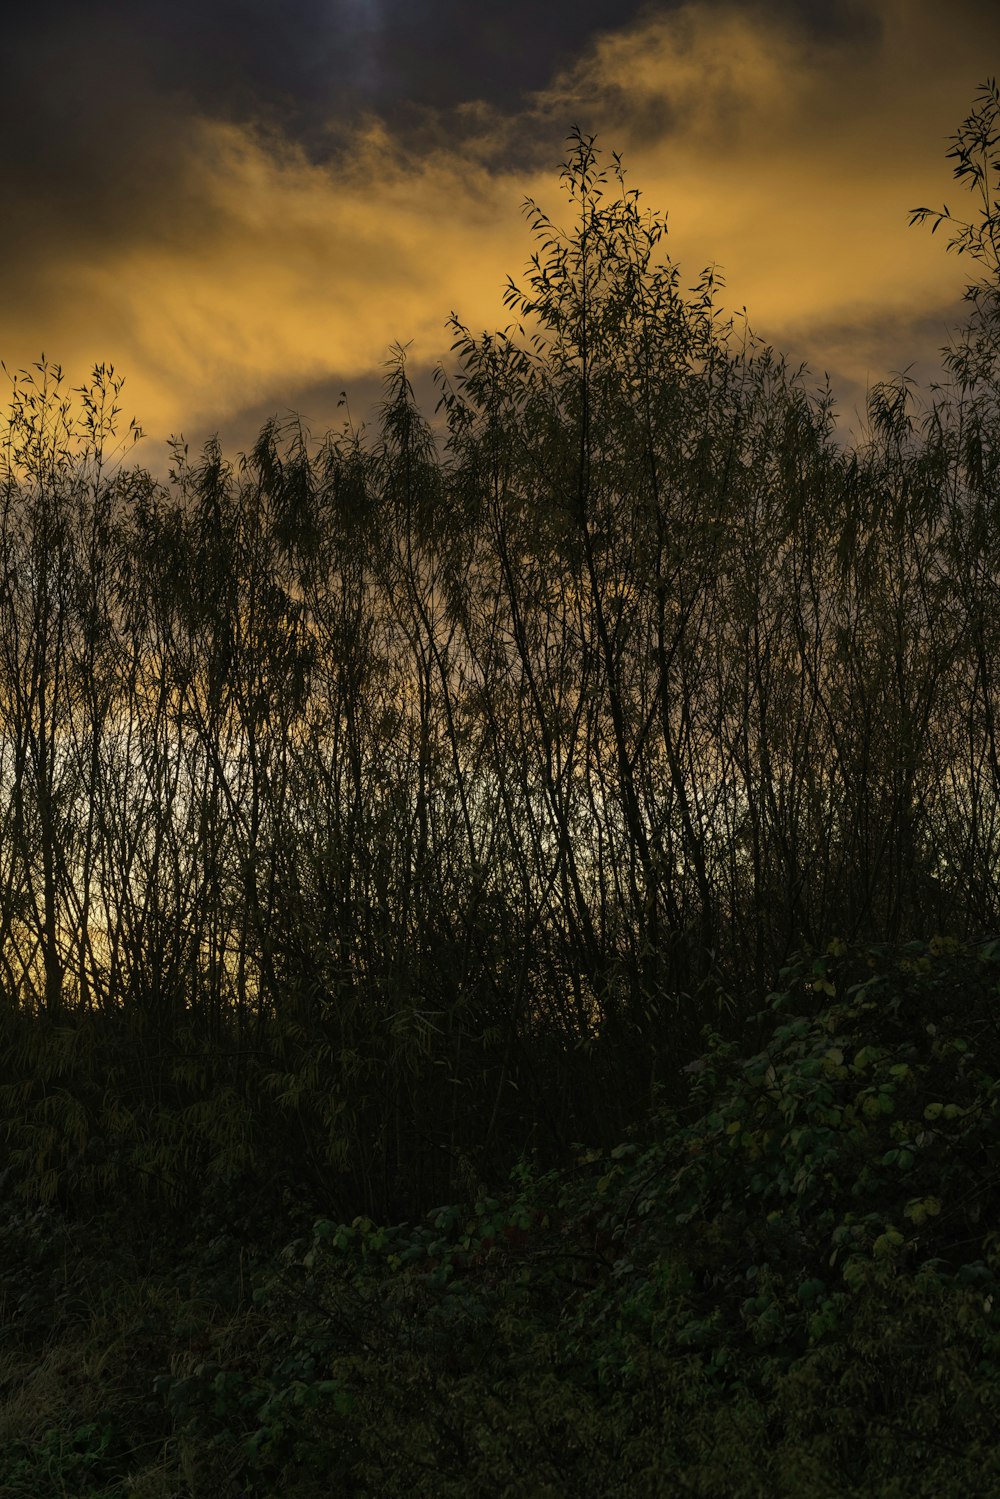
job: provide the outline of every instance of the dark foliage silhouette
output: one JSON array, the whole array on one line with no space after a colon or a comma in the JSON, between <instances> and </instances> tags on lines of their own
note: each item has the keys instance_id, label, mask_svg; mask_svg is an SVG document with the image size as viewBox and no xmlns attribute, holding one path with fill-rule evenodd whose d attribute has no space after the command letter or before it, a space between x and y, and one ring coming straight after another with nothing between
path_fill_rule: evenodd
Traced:
<instances>
[{"instance_id":1,"label":"dark foliage silhouette","mask_svg":"<svg viewBox=\"0 0 1000 1499\"><path fill-rule=\"evenodd\" d=\"M250 1375L216 1361L157 1387L192 1442L212 1411L242 1433L275 1483L300 1386L341 1421L340 1479L383 1494L366 1437L349 1434L354 1398L371 1403L381 1353L403 1372L385 1395L394 1440L409 1444L408 1410L436 1347L423 1288L382 1284L412 1250L473 1279L447 1317L497 1318L518 1423L528 1419L510 1329L526 1309L491 1257L498 1234L479 1208L516 1167L523 1190L505 1226L527 1232L548 1210L526 1187L604 1150L656 1123L658 1173L696 1138L709 1154L687 1207L667 1191L641 1199L666 1217L641 1249L655 1292L619 1278L605 1305L600 1254L590 1289L619 1330L682 1313L706 1350L697 1379L723 1381L739 1351L707 1308L737 1297L724 1263L748 1228L720 1160L730 1135L760 1199L795 1199L785 1249L757 1257L751 1341L770 1316L783 1370L842 1321L869 1353L874 1300L850 1323L845 1292L824 1296L808 1214L870 1160L869 1107L832 1098L807 1128L830 1157L826 1178L809 1154L808 1190L776 1165L774 1051L792 1079L832 1076L841 1092L868 1088L837 1035L820 1049L815 1017L772 1041L776 992L834 997L844 953L898 978L945 953L993 962L1000 832L996 662L1000 660L996 144L1000 97L989 83L955 140L956 176L980 195L978 224L938 215L983 271L939 385L921 397L905 375L872 390L863 442L843 446L831 397L719 310L714 267L689 288L664 251L666 224L578 132L562 174L569 228L525 206L536 247L523 286L508 285L506 329L477 337L453 315L455 369L441 372L434 421L417 408L402 348L392 353L375 431L346 426L315 445L298 422L271 422L237 464L213 440L194 460L178 441L169 484L126 462L117 431L121 380L107 367L70 395L49 362L15 376L0 449L0 1092L5 1118L2 1169L19 1214L5 1229L19 1244L33 1222L90 1224L136 1200L164 1243L229 1244L234 1225L270 1254L298 1214L316 1212L362 1267L342 1292L365 1364L310 1343L307 1374ZM601 1377L545 1387L553 1401L582 1400L578 1425L549 1450L546 1492L573 1492L585 1451L610 1474L620 1450L654 1494L646 1430L617 1383L610 1448L595 1432ZM476 1228L391 1250L372 1220L420 1219L436 1202L476 1200ZM903 1075L936 1078L918 1031L877 1044L888 1114ZM873 1243L878 1274L904 1238L862 1215L860 1238L838 1195L827 1228ZM543 1358L599 1360L582 1328L537 1324ZM515 1467L515 1456L464 1406L450 1439ZM388 1311L396 1294L428 1318L402 1362ZM74 1447L82 1473L121 1456L100 1421ZM558 1271L574 1282L589 1210L574 1198ZM915 1226L942 1210L923 1175L905 1208ZM764 1366L739 1419L768 1424ZM859 1001L826 1029L884 1024ZM881 1142L883 1168L912 1151L907 1132ZM634 1208L620 1202L600 1231L627 1236ZM290 1317L283 1290L264 1275L259 1297ZM488 1399L462 1362L462 1401ZM794 1297L828 1318L814 1339ZM975 1108L949 1072L947 1106ZM725 1109L706 1094L706 1075L729 1089ZM741 1051L760 1062L749 1084L737 1065ZM309 1285L331 1319L328 1283Z\"/></svg>"}]
</instances>

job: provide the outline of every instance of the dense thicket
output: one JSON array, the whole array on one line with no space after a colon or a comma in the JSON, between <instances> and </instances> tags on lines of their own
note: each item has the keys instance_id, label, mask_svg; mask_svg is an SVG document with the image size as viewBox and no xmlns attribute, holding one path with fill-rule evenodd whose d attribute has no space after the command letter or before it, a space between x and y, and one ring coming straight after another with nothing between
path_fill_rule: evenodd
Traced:
<instances>
[{"instance_id":1,"label":"dense thicket","mask_svg":"<svg viewBox=\"0 0 1000 1499\"><path fill-rule=\"evenodd\" d=\"M1000 1174L988 1168L1000 1136L999 940L965 945L945 938L896 946L834 942L826 953L792 960L755 1022L756 1042L710 1039L691 1067L688 1107L660 1111L614 1148L581 1150L560 1170L520 1162L509 1179L401 1223L339 1222L298 1199L266 1221L217 1187L172 1235L152 1234L134 1211L79 1215L0 1202L0 1298L6 1307L0 1381L0 1488L11 1499L55 1492L95 1499L171 1499L357 1496L651 1499L993 1499L1000 1488Z\"/></svg>"},{"instance_id":2,"label":"dense thicket","mask_svg":"<svg viewBox=\"0 0 1000 1499\"><path fill-rule=\"evenodd\" d=\"M866 439L850 450L838 438L832 402L717 311L711 271L690 292L662 250L665 220L643 213L621 170L578 136L562 177L572 222L565 233L529 204L537 248L506 332L476 338L455 319L456 372L442 379L438 429L417 409L401 352L390 366L377 430L338 432L315 450L299 427L271 423L236 467L213 441L194 462L179 448L168 485L111 457L119 382L101 367L87 390L65 400L51 366L18 378L0 448L0 962L8 1059L5 1098L20 1120L10 1147L48 1193L90 1149L111 1184L115 1151L174 1191L199 1162L231 1173L276 1139L341 1202L379 1211L434 1196L533 1147L554 1158L574 1139L610 1140L676 1083L707 1022L736 1032L793 949L841 936L890 942L940 930L964 938L998 929L1000 572L997 298L989 129L1000 103L987 91L959 138L959 173L988 183L982 224L961 243L988 265L942 385L919 413L906 377L872 391Z\"/></svg>"}]
</instances>

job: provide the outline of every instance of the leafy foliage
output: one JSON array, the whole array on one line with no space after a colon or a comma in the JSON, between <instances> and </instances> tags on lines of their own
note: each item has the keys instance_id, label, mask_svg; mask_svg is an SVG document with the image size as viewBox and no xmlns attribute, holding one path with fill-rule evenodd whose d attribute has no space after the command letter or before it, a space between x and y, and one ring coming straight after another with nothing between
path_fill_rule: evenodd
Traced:
<instances>
[{"instance_id":1,"label":"leafy foliage","mask_svg":"<svg viewBox=\"0 0 1000 1499\"><path fill-rule=\"evenodd\" d=\"M147 1450L164 1430L193 1490L313 1496L337 1487L361 1494L544 1493L809 1495L990 1494L1000 1478L993 1433L1000 1403L998 1177L988 1167L1000 1121L1000 942L965 945L939 940L893 948L834 940L824 952L796 955L740 1045L713 1035L689 1072L689 1097L610 1150L580 1148L565 1169L522 1161L505 1187L392 1226L304 1216L294 1241L269 1248L221 1195L141 1291L123 1332L125 1346L159 1346L142 1419ZM112 1475L136 1407L119 1409L109 1397L102 1421L78 1413L34 1443L12 1446L2 1480L26 1494L44 1462L57 1462L68 1485L77 1473ZM25 1218L6 1232L44 1234L50 1266L65 1252L47 1227ZM37 1307L27 1295L12 1323L30 1347Z\"/></svg>"}]
</instances>

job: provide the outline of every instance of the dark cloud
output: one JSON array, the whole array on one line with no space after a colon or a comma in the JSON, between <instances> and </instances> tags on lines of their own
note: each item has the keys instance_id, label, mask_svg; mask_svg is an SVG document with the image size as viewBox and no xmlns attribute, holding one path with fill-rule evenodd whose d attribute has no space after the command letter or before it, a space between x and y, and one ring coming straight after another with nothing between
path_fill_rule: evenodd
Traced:
<instances>
[{"instance_id":1,"label":"dark cloud","mask_svg":"<svg viewBox=\"0 0 1000 1499\"><path fill-rule=\"evenodd\" d=\"M502 5L456 0L282 0L176 0L172 3L52 0L45 7L21 5L5 16L5 77L0 78L0 186L7 219L0 267L23 266L35 247L48 241L55 256L105 235L142 239L211 212L193 191L186 165L197 144L194 116L256 123L303 145L315 161L350 149L351 133L365 113L375 113L416 153L442 140L488 133L522 164L552 153L548 134L533 128L530 112L509 134L495 129L496 116L523 116L525 99L588 51L598 33L626 26L640 15L675 10L680 0L513 0ZM864 0L758 0L754 6L819 36L863 38L874 25L875 7ZM666 99L647 129L668 134L674 121ZM463 108L476 100L487 107L485 113ZM700 0L710 10L720 0Z\"/></svg>"},{"instance_id":2,"label":"dark cloud","mask_svg":"<svg viewBox=\"0 0 1000 1499\"><path fill-rule=\"evenodd\" d=\"M364 108L389 116L408 105L445 109L475 98L500 107L513 106L524 91L543 86L556 68L584 48L595 29L625 24L641 9L638 0L562 0L542 6L523 0L501 6L468 4L468 0L282 0L211 0L121 5L119 0L81 6L78 0L53 0L42 9L21 5L5 23L9 78L0 107L9 120L29 108L31 132L21 144L29 153L71 122L89 136L93 124L117 114L123 124L148 111L155 117L192 107L209 115L240 119L265 115L307 135L323 123L353 118Z\"/></svg>"},{"instance_id":3,"label":"dark cloud","mask_svg":"<svg viewBox=\"0 0 1000 1499\"><path fill-rule=\"evenodd\" d=\"M378 50L378 83L387 101L403 98L417 104L446 108L477 97L497 107L513 107L524 93L544 87L557 69L579 55L595 32L629 23L642 7L634 0L578 0L574 3L538 5L535 0L514 0L502 6L469 4L467 0L384 0L385 23Z\"/></svg>"},{"instance_id":4,"label":"dark cloud","mask_svg":"<svg viewBox=\"0 0 1000 1499\"><path fill-rule=\"evenodd\" d=\"M270 117L308 137L320 127L370 109L388 118L413 106L445 110L476 99L503 110L517 106L525 93L545 87L556 71L583 53L596 33L626 26L639 16L678 9L680 0L512 0L504 4L474 4L467 0L281 0L175 0L174 4L52 0L44 7L19 6L4 22L9 73L0 108L10 123L16 118L26 127L20 143L27 154L70 124L88 138L98 120L107 127L115 116L123 126L150 115L156 120L189 109L227 118ZM746 9L770 12L817 35L863 37L876 25L870 0L757 0ZM713 8L720 0L701 0L702 8Z\"/></svg>"},{"instance_id":5,"label":"dark cloud","mask_svg":"<svg viewBox=\"0 0 1000 1499\"><path fill-rule=\"evenodd\" d=\"M618 0L567 0L537 8L522 1L502 8L448 0L317 0L206 0L122 5L116 0L82 6L78 0L52 0L44 7L20 6L5 18L4 76L0 77L0 194L6 210L0 257L7 297L39 295L38 254L59 262L112 237L117 243L186 234L191 223L212 236L211 207L201 197L188 166L199 149L198 118L251 122L304 146L314 160L349 148L351 133L363 115L374 112L405 137L409 121L414 150L459 123L433 124L470 99L500 108L513 107L522 92L542 85L557 65L585 45L593 28L625 20L638 7Z\"/></svg>"},{"instance_id":6,"label":"dark cloud","mask_svg":"<svg viewBox=\"0 0 1000 1499\"><path fill-rule=\"evenodd\" d=\"M33 281L40 258L58 263L103 240L140 237L155 219L158 233L185 211L185 165L193 144L191 109L173 92L151 88L148 65L150 39L102 22L101 10L85 15L82 7L53 7L43 27L30 28L23 18L6 54L13 68L0 93L0 126L5 144L0 156L0 194L5 205L5 232L0 242L1 263ZM12 292L9 274L3 284Z\"/></svg>"}]
</instances>

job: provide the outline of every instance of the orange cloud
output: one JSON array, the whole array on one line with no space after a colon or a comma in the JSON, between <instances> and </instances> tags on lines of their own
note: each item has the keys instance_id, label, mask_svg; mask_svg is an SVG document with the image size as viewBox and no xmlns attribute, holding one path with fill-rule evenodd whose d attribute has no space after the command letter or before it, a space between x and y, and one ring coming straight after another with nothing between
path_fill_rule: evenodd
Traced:
<instances>
[{"instance_id":1,"label":"orange cloud","mask_svg":"<svg viewBox=\"0 0 1000 1499\"><path fill-rule=\"evenodd\" d=\"M909 208L945 196L958 206L944 157L947 139L967 112L982 69L983 31L961 22L964 8L879 0L868 37L822 41L743 6L693 6L649 20L631 33L608 36L554 89L552 100L591 97L603 103L645 200L670 209L670 253L691 271L714 260L723 266L730 305L747 306L752 326L776 344L858 388L911 360L934 361L971 268L943 254L944 242L907 225ZM1000 20L986 25L1000 44Z\"/></svg>"},{"instance_id":2,"label":"orange cloud","mask_svg":"<svg viewBox=\"0 0 1000 1499\"><path fill-rule=\"evenodd\" d=\"M432 360L448 350L444 322L451 305L470 307L491 322L503 273L524 251L514 194L501 207L484 175L459 156L406 163L377 128L357 139L352 163L337 172L309 161L300 150L225 123L203 122L199 155L187 165L207 213L184 219L169 240L146 236L63 268L65 283L51 303L47 345L60 348L65 364L97 348L128 375L128 396L146 426L160 432L220 421L242 406L273 394L279 406L305 382L329 376L345 382L378 366L392 341L414 339L416 356Z\"/></svg>"},{"instance_id":3,"label":"orange cloud","mask_svg":"<svg viewBox=\"0 0 1000 1499\"><path fill-rule=\"evenodd\" d=\"M217 121L189 121L182 138L183 201L144 207L141 229L42 257L23 315L6 319L4 357L9 365L32 360L42 348L81 375L95 359L111 359L128 378L125 404L157 439L181 428L196 439L250 408L294 406L297 392L330 380L347 386L379 367L391 342L413 340L413 361L428 364L447 354L446 316L453 307L474 328L506 322L500 296L508 272L517 277L532 247L517 207L530 194L561 216L555 173L561 143L573 122L624 152L628 173L648 204L670 210L669 250L693 280L704 263L719 262L726 273L729 304L748 307L752 327L855 391L913 357L928 360L943 340L968 270L926 232L907 228L907 209L952 196L944 142L968 109L983 66L983 35L958 5L879 0L866 31L823 41L763 8L695 3L597 39L568 71L506 118L474 103L426 133L423 146L411 150L372 120L328 163L271 133ZM545 171L531 165L542 144L553 148ZM509 139L513 165L497 168ZM998 43L1000 21L986 21Z\"/></svg>"}]
</instances>

